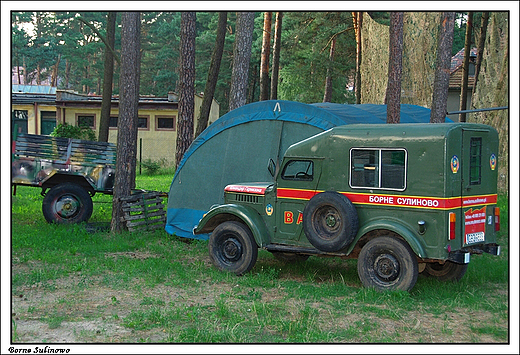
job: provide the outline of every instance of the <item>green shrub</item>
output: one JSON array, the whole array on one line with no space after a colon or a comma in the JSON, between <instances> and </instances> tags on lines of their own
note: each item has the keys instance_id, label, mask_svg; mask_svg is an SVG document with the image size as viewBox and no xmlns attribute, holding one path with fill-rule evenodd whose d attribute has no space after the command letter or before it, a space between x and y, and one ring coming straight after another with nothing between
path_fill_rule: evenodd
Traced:
<instances>
[{"instance_id":1,"label":"green shrub","mask_svg":"<svg viewBox=\"0 0 520 355\"><path fill-rule=\"evenodd\" d=\"M51 134L51 136L58 137L69 138L73 138L85 140L95 141L96 137L95 132L89 127L80 126L76 126L70 125L66 123L60 123L54 130Z\"/></svg>"},{"instance_id":2,"label":"green shrub","mask_svg":"<svg viewBox=\"0 0 520 355\"><path fill-rule=\"evenodd\" d=\"M146 160L141 161L141 166L144 167L148 175L153 175L157 174L157 173L161 167L159 163L150 159L146 159Z\"/></svg>"}]
</instances>

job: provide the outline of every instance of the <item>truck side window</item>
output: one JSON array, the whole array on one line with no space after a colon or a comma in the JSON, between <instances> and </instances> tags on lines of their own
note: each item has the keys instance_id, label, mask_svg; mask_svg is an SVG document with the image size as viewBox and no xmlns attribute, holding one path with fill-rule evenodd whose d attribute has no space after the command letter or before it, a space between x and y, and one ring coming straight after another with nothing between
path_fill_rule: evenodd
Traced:
<instances>
[{"instance_id":1,"label":"truck side window","mask_svg":"<svg viewBox=\"0 0 520 355\"><path fill-rule=\"evenodd\" d=\"M284 167L281 177L285 180L292 180L313 181L313 161L297 160L290 160Z\"/></svg>"},{"instance_id":2,"label":"truck side window","mask_svg":"<svg viewBox=\"0 0 520 355\"><path fill-rule=\"evenodd\" d=\"M351 150L350 169L350 186L356 188L372 188L383 189L404 190L406 186L406 151L403 149L370 149L354 148Z\"/></svg>"},{"instance_id":3,"label":"truck side window","mask_svg":"<svg viewBox=\"0 0 520 355\"><path fill-rule=\"evenodd\" d=\"M482 138L478 137L478 138L473 137L470 141L470 185L477 185L481 183L481 166L482 144Z\"/></svg>"}]
</instances>

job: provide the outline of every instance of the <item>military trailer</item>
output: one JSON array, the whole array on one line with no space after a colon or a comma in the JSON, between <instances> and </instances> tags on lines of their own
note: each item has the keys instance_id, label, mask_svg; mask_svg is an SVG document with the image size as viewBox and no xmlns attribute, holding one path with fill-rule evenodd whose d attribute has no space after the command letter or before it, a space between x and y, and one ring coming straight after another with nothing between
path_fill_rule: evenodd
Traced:
<instances>
[{"instance_id":1,"label":"military trailer","mask_svg":"<svg viewBox=\"0 0 520 355\"><path fill-rule=\"evenodd\" d=\"M42 211L45 218L49 223L76 223L87 221L93 212L92 196L96 193L112 194L116 161L116 148L114 144L110 143L28 134L21 134L13 141L12 170L12 184L16 195L16 185L39 187L43 196Z\"/></svg>"},{"instance_id":2,"label":"military trailer","mask_svg":"<svg viewBox=\"0 0 520 355\"><path fill-rule=\"evenodd\" d=\"M415 284L419 273L445 280L459 281L466 271L471 254L487 253L499 256L500 248L496 241L496 233L500 228L500 212L497 206L498 136L496 130L487 125L463 123L439 124L357 124L336 127L294 144L287 149L279 167L271 160L267 167L276 179L268 183L239 183L225 186L225 204L213 206L194 228L194 234L209 233L209 255L217 269L241 275L251 270L257 259L258 247L270 251L279 259L287 261L304 260L313 255L357 258L358 275L363 285L381 290L411 290Z\"/></svg>"}]
</instances>

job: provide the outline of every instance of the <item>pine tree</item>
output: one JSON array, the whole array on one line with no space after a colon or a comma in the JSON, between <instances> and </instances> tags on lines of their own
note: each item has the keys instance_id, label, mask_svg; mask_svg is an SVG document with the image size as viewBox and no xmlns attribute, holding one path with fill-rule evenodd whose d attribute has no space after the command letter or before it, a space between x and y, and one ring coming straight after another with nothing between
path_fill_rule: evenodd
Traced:
<instances>
[{"instance_id":1,"label":"pine tree","mask_svg":"<svg viewBox=\"0 0 520 355\"><path fill-rule=\"evenodd\" d=\"M194 116L194 97L195 91L194 87L195 75L195 48L196 26L196 16L195 12L183 12L181 15L181 35L180 58L180 70L178 86L179 90L179 109L177 127L176 158L176 166L179 166L183 156L193 140Z\"/></svg>"},{"instance_id":2,"label":"pine tree","mask_svg":"<svg viewBox=\"0 0 520 355\"><path fill-rule=\"evenodd\" d=\"M237 15L235 41L233 55L233 65L231 81L231 85L229 99L229 109L230 111L246 104L246 95L250 61L251 55L253 29L254 27L254 12L239 12Z\"/></svg>"},{"instance_id":3,"label":"pine tree","mask_svg":"<svg viewBox=\"0 0 520 355\"><path fill-rule=\"evenodd\" d=\"M443 12L441 19L441 25L439 33L437 57L433 93L430 121L432 123L440 123L445 122L445 118L447 113L447 101L449 84L452 44L453 40L455 13L453 12Z\"/></svg>"},{"instance_id":4,"label":"pine tree","mask_svg":"<svg viewBox=\"0 0 520 355\"><path fill-rule=\"evenodd\" d=\"M139 92L140 64L140 12L122 12L121 44L121 64L119 113L118 126L116 170L114 184L113 206L111 228L112 232L118 232L125 228L121 220L123 215L121 198L131 195L131 191L135 186L137 146Z\"/></svg>"}]
</instances>

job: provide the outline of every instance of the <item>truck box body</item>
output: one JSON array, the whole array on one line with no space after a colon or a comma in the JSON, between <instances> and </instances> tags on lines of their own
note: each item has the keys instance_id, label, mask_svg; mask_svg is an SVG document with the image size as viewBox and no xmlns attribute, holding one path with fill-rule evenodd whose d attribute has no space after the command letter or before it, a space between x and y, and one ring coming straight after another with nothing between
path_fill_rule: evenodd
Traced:
<instances>
[{"instance_id":1,"label":"truck box body","mask_svg":"<svg viewBox=\"0 0 520 355\"><path fill-rule=\"evenodd\" d=\"M49 223L78 223L88 221L93 211L92 197L97 193L112 194L113 190L116 161L116 146L110 143L28 134L21 134L13 141L11 182L14 187L13 195L18 185L41 187L44 198L42 205L42 211L45 218Z\"/></svg>"},{"instance_id":2,"label":"truck box body","mask_svg":"<svg viewBox=\"0 0 520 355\"><path fill-rule=\"evenodd\" d=\"M417 250L422 258L445 259L449 250L455 251L476 243L495 243L494 218L496 203L498 135L494 129L488 126L465 124L424 124L402 125L358 125L337 127L291 146L286 152L283 165L292 160L311 158L314 164L314 181L280 179L276 190L281 209L279 219L287 210L297 216L303 210L305 203L317 193L325 191L339 191L350 199L356 208L360 223L359 235L366 233L377 225L388 224L388 229L398 225L410 231L417 241ZM300 243L306 240L297 224L283 223L280 228L290 234L297 234ZM455 214L455 239L449 240L450 212ZM419 233L419 221L424 221L424 233ZM289 231L293 227L298 230Z\"/></svg>"},{"instance_id":3,"label":"truck box body","mask_svg":"<svg viewBox=\"0 0 520 355\"><path fill-rule=\"evenodd\" d=\"M114 144L110 143L46 136L41 135L23 134L18 136L13 148L12 179L12 185L26 185L44 187L51 187L66 180L75 179L91 191L96 192L111 193L113 185L113 177L116 161L116 148Z\"/></svg>"}]
</instances>

